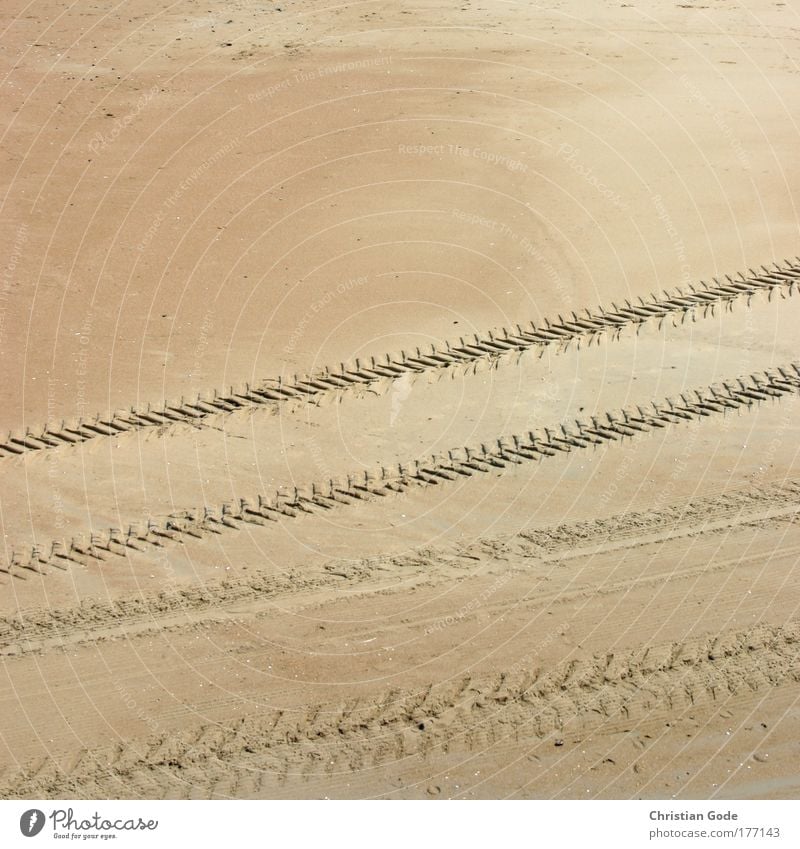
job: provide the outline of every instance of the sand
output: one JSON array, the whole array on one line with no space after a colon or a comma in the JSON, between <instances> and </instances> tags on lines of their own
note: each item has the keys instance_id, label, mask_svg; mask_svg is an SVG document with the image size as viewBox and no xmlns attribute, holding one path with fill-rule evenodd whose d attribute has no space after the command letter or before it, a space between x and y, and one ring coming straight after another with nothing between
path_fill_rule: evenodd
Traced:
<instances>
[{"instance_id":1,"label":"sand","mask_svg":"<svg viewBox=\"0 0 800 849\"><path fill-rule=\"evenodd\" d=\"M800 627L800 423L798 214L798 15L790 6L757 0L740 5L431 3L383 5L137 3L113 12L44 2L4 8L0 423L0 663L0 795L5 798L796 798Z\"/></svg>"}]
</instances>

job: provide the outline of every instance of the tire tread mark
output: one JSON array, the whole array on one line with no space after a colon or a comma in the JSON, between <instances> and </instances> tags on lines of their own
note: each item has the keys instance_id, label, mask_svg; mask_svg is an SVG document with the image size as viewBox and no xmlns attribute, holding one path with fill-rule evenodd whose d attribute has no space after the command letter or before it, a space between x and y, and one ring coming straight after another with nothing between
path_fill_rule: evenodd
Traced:
<instances>
[{"instance_id":1,"label":"tire tread mark","mask_svg":"<svg viewBox=\"0 0 800 849\"><path fill-rule=\"evenodd\" d=\"M64 767L49 758L1 778L2 798L112 797L135 790L145 796L201 795L225 798L260 789L268 777L285 782L338 772L353 772L412 756L423 758L435 751L473 750L524 738L543 738L553 734L614 733L636 721L653 722L670 711L702 707L730 698L741 697L800 681L800 620L780 626L758 625L746 631L688 639L681 643L644 646L564 663L542 674L532 669L528 657L503 673L430 685L414 692L388 691L374 699L313 708L280 716L255 713L231 723L227 728L217 724L177 733L161 732L144 741L123 742L84 753Z\"/></svg>"},{"instance_id":2,"label":"tire tread mark","mask_svg":"<svg viewBox=\"0 0 800 849\"><path fill-rule=\"evenodd\" d=\"M378 380L395 380L404 375L474 364L483 361L497 362L504 356L554 344L564 346L587 339L589 343L601 335L609 333L616 339L625 327L640 328L643 324L655 320L661 323L670 315L675 323L702 309L704 315L719 305L731 309L734 302L763 291L792 295L796 286L800 287L800 258L750 273L735 281L728 277L725 282L701 283L701 288L676 289L674 294L664 293L665 297L651 295L649 299L610 308L584 309L580 315L572 312L572 319L545 320L543 328L530 323L527 329L519 325L474 337L474 342L445 343L426 352L387 354L382 358L370 358L369 368L355 358L355 365L341 364L338 372L327 368L285 382L282 378L262 380L258 386L231 387L221 395L217 390L200 394L193 402L185 400L165 402L160 408L147 407L94 416L52 429L49 425L19 434L11 433L0 444L0 459L17 457L26 453L50 450L100 437L114 436L130 431L155 428L165 429L184 423L197 429L207 417L294 400L316 403L321 395L369 385Z\"/></svg>"}]
</instances>

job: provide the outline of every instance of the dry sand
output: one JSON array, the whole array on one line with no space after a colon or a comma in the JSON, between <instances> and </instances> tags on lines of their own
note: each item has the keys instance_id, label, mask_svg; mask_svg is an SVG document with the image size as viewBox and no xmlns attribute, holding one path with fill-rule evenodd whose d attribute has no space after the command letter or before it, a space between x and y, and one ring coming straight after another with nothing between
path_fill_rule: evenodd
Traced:
<instances>
[{"instance_id":1,"label":"dry sand","mask_svg":"<svg viewBox=\"0 0 800 849\"><path fill-rule=\"evenodd\" d=\"M773 267L798 252L800 17L788 3L529 3L397 4L132 3L114 10L44 1L3 7L3 150L0 306L0 516L5 549L0 558L0 795L7 797L775 798L800 796L800 577L800 406L798 265Z\"/></svg>"}]
</instances>

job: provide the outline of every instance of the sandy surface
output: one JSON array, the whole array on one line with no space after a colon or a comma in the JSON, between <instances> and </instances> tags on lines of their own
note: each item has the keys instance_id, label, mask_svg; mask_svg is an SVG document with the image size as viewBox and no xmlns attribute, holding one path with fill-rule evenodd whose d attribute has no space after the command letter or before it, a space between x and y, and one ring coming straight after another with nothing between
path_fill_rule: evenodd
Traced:
<instances>
[{"instance_id":1,"label":"sandy surface","mask_svg":"<svg viewBox=\"0 0 800 849\"><path fill-rule=\"evenodd\" d=\"M0 796L9 797L797 798L800 646L800 421L797 282L765 273L797 253L799 17L789 3L527 3L321 4L130 4L111 11L43 2L3 6L0 71L3 95L0 272L0 527ZM532 326L545 331L573 322L569 338L502 343ZM754 284L699 298L740 272ZM624 312L614 333L579 325ZM542 450L508 454L513 438L536 442ZM325 384L296 391L309 374Z\"/></svg>"}]
</instances>

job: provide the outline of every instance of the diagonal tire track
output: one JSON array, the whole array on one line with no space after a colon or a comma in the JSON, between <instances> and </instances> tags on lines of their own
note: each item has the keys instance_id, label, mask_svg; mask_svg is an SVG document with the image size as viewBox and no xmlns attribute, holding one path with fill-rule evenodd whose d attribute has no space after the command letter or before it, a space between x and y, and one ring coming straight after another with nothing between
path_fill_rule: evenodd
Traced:
<instances>
[{"instance_id":1,"label":"diagonal tire track","mask_svg":"<svg viewBox=\"0 0 800 849\"><path fill-rule=\"evenodd\" d=\"M786 262L745 275L688 288L632 303L626 300L622 307L612 303L610 309L599 308L552 321L545 319L543 326L531 325L476 335L473 340L432 346L430 352L402 352L365 363L357 359L352 367L341 364L338 372L328 368L288 381L279 378L262 380L258 386L245 385L220 394L217 390L199 396L193 401L169 402L160 407L135 408L55 427L49 425L10 434L0 444L0 460L144 429L167 428L180 424L197 426L211 416L295 401L316 402L323 396L382 381L393 381L403 376L497 360L505 355L553 345L561 346L609 333L616 338L624 328L639 327L648 322L682 319L701 311L705 314L721 305L730 307L735 302L750 299L759 292L791 294L800 283L800 261Z\"/></svg>"},{"instance_id":2,"label":"diagonal tire track","mask_svg":"<svg viewBox=\"0 0 800 849\"><path fill-rule=\"evenodd\" d=\"M256 599L264 601L340 585L343 577L349 586L364 585L388 572L430 576L438 572L442 580L452 580L453 568L472 571L476 562L513 559L547 561L594 555L598 547L613 545L617 550L643 543L728 533L732 528L795 522L800 504L800 479L687 500L661 509L627 512L606 518L522 530L511 538L482 538L452 551L428 547L388 558L380 556L345 565L336 560L319 568L291 569L277 575L260 573L208 583L195 587L180 587L111 600L85 600L73 607L42 606L0 618L0 653L11 656L45 652L50 648L111 639L163 628L165 622L177 616L185 617L173 627L180 628L205 616L221 615L228 619L233 608Z\"/></svg>"},{"instance_id":3,"label":"diagonal tire track","mask_svg":"<svg viewBox=\"0 0 800 849\"><path fill-rule=\"evenodd\" d=\"M145 527L134 523L124 530L116 529L64 541L52 541L47 548L36 544L29 553L13 549L9 561L0 567L0 572L23 580L31 573L43 573L50 567L66 570L72 564L84 564L91 559L103 561L110 556L124 557L130 552L158 548L188 537L198 538L252 525L265 525L291 518L405 492L410 489L431 486L524 463L638 435L693 420L726 414L728 410L747 409L763 401L800 393L800 364L792 364L681 394L680 398L622 410L575 423L497 439L495 444L459 448L393 469L381 468L380 473L348 476L345 482L331 479L302 489L296 487L292 496L279 492L273 497L259 494L252 500L241 498L238 504L226 502L219 508L203 507L176 513L159 522L150 519Z\"/></svg>"}]
</instances>

